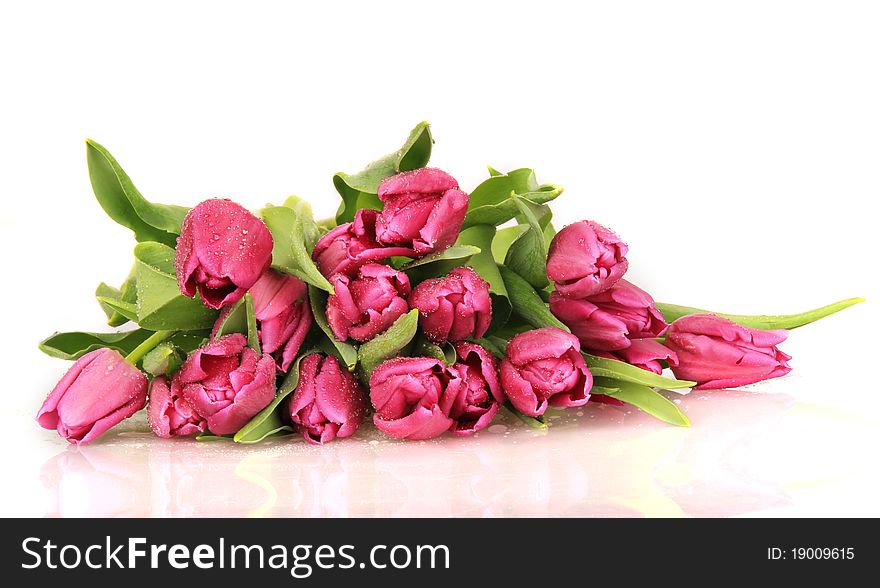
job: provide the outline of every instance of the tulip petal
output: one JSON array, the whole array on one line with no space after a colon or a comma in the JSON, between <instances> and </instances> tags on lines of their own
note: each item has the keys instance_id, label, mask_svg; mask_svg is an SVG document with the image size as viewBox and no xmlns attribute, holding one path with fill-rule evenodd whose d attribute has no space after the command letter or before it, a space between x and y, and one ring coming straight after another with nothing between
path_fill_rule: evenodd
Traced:
<instances>
[{"instance_id":1,"label":"tulip petal","mask_svg":"<svg viewBox=\"0 0 880 588\"><path fill-rule=\"evenodd\" d=\"M528 416L535 417L542 415L546 410L548 404L546 398L539 398L532 387L520 374L516 368L509 360L505 359L501 363L500 369L501 381L507 396L516 409Z\"/></svg>"},{"instance_id":2,"label":"tulip petal","mask_svg":"<svg viewBox=\"0 0 880 588\"><path fill-rule=\"evenodd\" d=\"M433 438L443 434L454 424L453 420L443 413L439 406L434 405L430 408L421 406L417 407L408 415L398 419L388 420L381 418L378 414L374 414L374 425L385 434L398 439L423 440Z\"/></svg>"},{"instance_id":3,"label":"tulip petal","mask_svg":"<svg viewBox=\"0 0 880 588\"><path fill-rule=\"evenodd\" d=\"M522 366L536 360L561 357L570 349L580 352L580 344L575 336L556 327L546 327L544 328L531 330L518 335L511 340L506 351L506 355L515 365Z\"/></svg>"}]
</instances>

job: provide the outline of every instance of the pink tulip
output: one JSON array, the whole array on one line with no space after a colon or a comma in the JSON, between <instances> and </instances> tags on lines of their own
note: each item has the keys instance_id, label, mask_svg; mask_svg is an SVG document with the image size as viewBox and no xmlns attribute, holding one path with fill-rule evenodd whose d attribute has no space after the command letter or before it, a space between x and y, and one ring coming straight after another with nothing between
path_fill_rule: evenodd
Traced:
<instances>
[{"instance_id":1,"label":"pink tulip","mask_svg":"<svg viewBox=\"0 0 880 588\"><path fill-rule=\"evenodd\" d=\"M385 330L409 309L406 299L410 292L410 284L406 275L388 266L371 263L360 267L354 279L338 273L330 280L336 292L329 296L326 313L328 322L336 338L342 342L350 338L363 342L371 339Z\"/></svg>"},{"instance_id":2,"label":"pink tulip","mask_svg":"<svg viewBox=\"0 0 880 588\"><path fill-rule=\"evenodd\" d=\"M201 202L185 216L177 243L175 262L179 287L182 293L189 297L194 297L197 289L205 306L217 309L234 302L241 298L271 264L273 237L263 222L238 204L226 199L211 199Z\"/></svg>"},{"instance_id":3,"label":"pink tulip","mask_svg":"<svg viewBox=\"0 0 880 588\"><path fill-rule=\"evenodd\" d=\"M449 247L457 239L465 217L470 196L459 189L457 181L450 175L440 170L431 168L420 168L385 178L378 187L378 197L385 204L376 224L376 236L380 243L410 248L420 256Z\"/></svg>"},{"instance_id":4,"label":"pink tulip","mask_svg":"<svg viewBox=\"0 0 880 588\"><path fill-rule=\"evenodd\" d=\"M403 439L429 439L440 435L455 425L455 421L444 411L440 404L452 377L458 380L457 385L461 385L458 373L451 374L439 359L424 357L399 357L385 361L373 371L369 384L371 402L375 410L374 423L379 430L392 437Z\"/></svg>"},{"instance_id":5,"label":"pink tulip","mask_svg":"<svg viewBox=\"0 0 880 588\"><path fill-rule=\"evenodd\" d=\"M468 435L485 428L489 425L506 398L501 386L498 374L498 360L478 344L462 342L455 346L458 357L457 361L449 370L458 374L458 382L453 379L447 386L447 393L441 398L441 407L454 421L451 430L455 435Z\"/></svg>"},{"instance_id":6,"label":"pink tulip","mask_svg":"<svg viewBox=\"0 0 880 588\"><path fill-rule=\"evenodd\" d=\"M411 249L404 247L385 247L376 240L376 221L379 211L368 209L359 209L356 214L353 222L339 225L321 237L315 247L312 256L322 274L328 278L338 273L351 276L358 268L367 263L379 261L394 256L414 257L416 253Z\"/></svg>"},{"instance_id":7,"label":"pink tulip","mask_svg":"<svg viewBox=\"0 0 880 588\"><path fill-rule=\"evenodd\" d=\"M670 358L670 366L677 378L699 382L695 389L713 389L737 387L784 375L792 371L787 362L791 357L775 347L787 338L786 330L760 330L743 326L721 317L707 314L684 316L673 322L666 334L665 344L675 353L675 358Z\"/></svg>"},{"instance_id":8,"label":"pink tulip","mask_svg":"<svg viewBox=\"0 0 880 588\"><path fill-rule=\"evenodd\" d=\"M580 352L580 346L577 337L558 328L547 327L518 334L510 340L500 369L502 386L513 405L523 414L534 417L542 415L549 406L568 407L585 405L590 397L589 392L592 386L592 377Z\"/></svg>"},{"instance_id":9,"label":"pink tulip","mask_svg":"<svg viewBox=\"0 0 880 588\"><path fill-rule=\"evenodd\" d=\"M571 329L572 333L578 337L583 348L592 351L611 351L629 348L631 339L655 338L662 335L668 326L662 315L655 307L653 298L646 292L625 280L621 280L601 293L581 299L566 298L557 291L550 294L550 308L552 313Z\"/></svg>"},{"instance_id":10,"label":"pink tulip","mask_svg":"<svg viewBox=\"0 0 880 588\"><path fill-rule=\"evenodd\" d=\"M312 316L306 283L294 277L268 269L249 291L253 298L255 315L258 322L261 346L264 353L275 354L276 360L281 371L286 372L296 356L312 324Z\"/></svg>"},{"instance_id":11,"label":"pink tulip","mask_svg":"<svg viewBox=\"0 0 880 588\"><path fill-rule=\"evenodd\" d=\"M336 438L344 438L352 435L358 428L362 422L366 413L365 393L362 387L348 370L341 368L336 358L319 354L310 354L301 361L299 369L299 381L288 406L288 412L298 431L311 443L320 445Z\"/></svg>"},{"instance_id":12,"label":"pink tulip","mask_svg":"<svg viewBox=\"0 0 880 588\"><path fill-rule=\"evenodd\" d=\"M435 343L455 342L470 338L479 338L484 335L490 324L492 310L488 284L470 267L460 267L452 269L446 277L426 280L414 288L409 299L410 307L420 310L419 323L427 338Z\"/></svg>"},{"instance_id":13,"label":"pink tulip","mask_svg":"<svg viewBox=\"0 0 880 588\"><path fill-rule=\"evenodd\" d=\"M547 276L555 285L556 291L562 296L570 298L583 298L595 295L608 289L620 280L627 270L628 264L626 257L628 247L616 234L599 224L592 221L585 220L564 227L553 239L550 245L547 260Z\"/></svg>"},{"instance_id":14,"label":"pink tulip","mask_svg":"<svg viewBox=\"0 0 880 588\"><path fill-rule=\"evenodd\" d=\"M144 407L146 401L148 384L146 376L134 366L126 362L121 354L111 349L101 348L84 355L75 362L47 397L37 415L38 424L47 429L54 429L69 442L79 445L89 442Z\"/></svg>"},{"instance_id":15,"label":"pink tulip","mask_svg":"<svg viewBox=\"0 0 880 588\"><path fill-rule=\"evenodd\" d=\"M246 337L238 332L214 339L191 354L174 377L171 390L182 389L182 396L206 422L211 432L217 435L234 434L274 399L276 369L274 360L269 354L260 355L248 347Z\"/></svg>"},{"instance_id":16,"label":"pink tulip","mask_svg":"<svg viewBox=\"0 0 880 588\"><path fill-rule=\"evenodd\" d=\"M663 368L661 361L665 361L670 364L677 359L677 355L669 348L653 339L634 339L630 346L625 349L614 351L600 351L592 352L596 355L622 361L651 372L661 375Z\"/></svg>"},{"instance_id":17,"label":"pink tulip","mask_svg":"<svg viewBox=\"0 0 880 588\"><path fill-rule=\"evenodd\" d=\"M207 424L205 420L197 414L190 403L183 398L179 383L171 384L165 376L159 376L152 380L149 390L148 418L151 429L159 437L166 438L199 434L205 431Z\"/></svg>"}]
</instances>

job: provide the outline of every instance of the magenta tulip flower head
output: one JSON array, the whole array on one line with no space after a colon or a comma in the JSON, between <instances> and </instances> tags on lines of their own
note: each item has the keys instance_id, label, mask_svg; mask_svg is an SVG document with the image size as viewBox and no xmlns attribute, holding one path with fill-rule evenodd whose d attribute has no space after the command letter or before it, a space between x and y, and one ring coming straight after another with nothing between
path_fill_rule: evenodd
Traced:
<instances>
[{"instance_id":1,"label":"magenta tulip flower head","mask_svg":"<svg viewBox=\"0 0 880 588\"><path fill-rule=\"evenodd\" d=\"M194 297L197 290L206 306L217 309L234 302L241 298L271 264L273 240L270 232L263 222L238 204L226 199L211 199L202 202L192 209L185 217L177 244L175 261L179 288L187 297Z\"/></svg>"},{"instance_id":2,"label":"magenta tulip flower head","mask_svg":"<svg viewBox=\"0 0 880 588\"><path fill-rule=\"evenodd\" d=\"M370 263L361 267L354 278L338 274L330 280L336 292L329 296L326 311L328 323L335 337L342 342L350 338L361 342L369 340L386 330L395 321L410 309L406 299L410 292L410 284L406 275L388 266Z\"/></svg>"},{"instance_id":3,"label":"magenta tulip flower head","mask_svg":"<svg viewBox=\"0 0 880 588\"><path fill-rule=\"evenodd\" d=\"M199 434L205 431L207 424L205 420L197 414L191 404L183 398L179 383L170 384L167 378L162 375L153 379L150 385L149 391L148 418L151 429L159 437L166 438Z\"/></svg>"},{"instance_id":4,"label":"magenta tulip flower head","mask_svg":"<svg viewBox=\"0 0 880 588\"><path fill-rule=\"evenodd\" d=\"M661 343L653 339L633 339L629 347L615 351L598 351L594 354L624 362L660 375L663 370L663 365L659 362L664 361L671 364L677 360L677 354Z\"/></svg>"},{"instance_id":5,"label":"magenta tulip flower head","mask_svg":"<svg viewBox=\"0 0 880 588\"><path fill-rule=\"evenodd\" d=\"M341 367L336 358L319 354L310 354L301 360L298 383L289 402L288 409L292 421L308 442L315 444L322 444L337 438L349 437L356 431L362 422L366 413L366 398L363 388L349 371Z\"/></svg>"},{"instance_id":6,"label":"magenta tulip flower head","mask_svg":"<svg viewBox=\"0 0 880 588\"><path fill-rule=\"evenodd\" d=\"M655 307L653 298L646 292L622 279L608 289L598 294L581 299L567 298L555 290L550 297L550 309L578 338L584 349L607 351L624 349L630 346L630 339L655 338L661 336L668 326L662 315Z\"/></svg>"},{"instance_id":7,"label":"magenta tulip flower head","mask_svg":"<svg viewBox=\"0 0 880 588\"><path fill-rule=\"evenodd\" d=\"M581 406L589 400L589 392L592 387L592 377L580 352L580 346L577 337L558 328L547 327L518 334L510 340L500 370L502 385L512 404L523 414L534 417L542 415L548 406L564 407Z\"/></svg>"},{"instance_id":8,"label":"magenta tulip flower head","mask_svg":"<svg viewBox=\"0 0 880 588\"><path fill-rule=\"evenodd\" d=\"M462 342L455 345L458 357L457 361L449 370L457 375L458 379L451 379L441 403L441 407L454 421L451 431L457 435L468 435L485 428L489 425L506 398L500 384L498 372L498 360L478 344Z\"/></svg>"},{"instance_id":9,"label":"magenta tulip flower head","mask_svg":"<svg viewBox=\"0 0 880 588\"><path fill-rule=\"evenodd\" d=\"M375 410L374 423L379 430L392 437L403 439L429 439L440 435L451 428L456 422L441 408L441 401L453 376L461 384L458 374L452 374L439 359L425 357L401 357L388 360L378 366L371 375L369 385L371 402Z\"/></svg>"},{"instance_id":10,"label":"magenta tulip flower head","mask_svg":"<svg viewBox=\"0 0 880 588\"><path fill-rule=\"evenodd\" d=\"M379 243L409 248L420 256L449 247L457 239L465 217L470 196L459 189L457 181L447 173L434 168L420 168L385 178L378 187L378 197L385 204L376 222L376 235Z\"/></svg>"},{"instance_id":11,"label":"magenta tulip flower head","mask_svg":"<svg viewBox=\"0 0 880 588\"><path fill-rule=\"evenodd\" d=\"M415 253L408 247L388 247L381 244L376 240L376 222L379 211L368 209L359 209L356 214L353 222L340 225L322 236L316 244L312 257L322 274L328 278L338 273L351 276L358 268L367 263L379 261L394 256L414 257Z\"/></svg>"},{"instance_id":12,"label":"magenta tulip flower head","mask_svg":"<svg viewBox=\"0 0 880 588\"><path fill-rule=\"evenodd\" d=\"M146 376L133 365L128 363L116 350L102 348L88 353L76 360L45 400L37 415L38 424L47 429L53 429L70 442L78 445L90 442L112 427L144 407L146 401L148 384Z\"/></svg>"},{"instance_id":13,"label":"magenta tulip flower head","mask_svg":"<svg viewBox=\"0 0 880 588\"><path fill-rule=\"evenodd\" d=\"M259 325L259 332L262 352L276 355L276 360L281 371L286 372L296 356L312 324L312 315L305 283L295 277L268 269L258 280L249 291L253 298L255 315Z\"/></svg>"},{"instance_id":14,"label":"magenta tulip flower head","mask_svg":"<svg viewBox=\"0 0 880 588\"><path fill-rule=\"evenodd\" d=\"M260 355L247 346L245 335L234 333L214 339L191 354L173 378L171 390L180 389L183 397L206 422L211 432L217 435L234 434L274 399L276 368L274 359L268 354Z\"/></svg>"},{"instance_id":15,"label":"magenta tulip flower head","mask_svg":"<svg viewBox=\"0 0 880 588\"><path fill-rule=\"evenodd\" d=\"M582 298L600 293L617 283L626 272L628 265L626 254L629 247L614 233L596 222L584 220L564 227L553 239L549 248L547 262L547 276L555 285L556 290L562 296L570 298Z\"/></svg>"},{"instance_id":16,"label":"magenta tulip flower head","mask_svg":"<svg viewBox=\"0 0 880 588\"><path fill-rule=\"evenodd\" d=\"M675 353L675 358L670 358L670 366L677 378L699 382L695 389L713 389L737 387L784 375L792 371L787 362L791 357L775 347L787 338L787 332L783 330L760 330L743 326L721 317L707 314L698 314L683 317L673 322L666 334L665 345Z\"/></svg>"},{"instance_id":17,"label":"magenta tulip flower head","mask_svg":"<svg viewBox=\"0 0 880 588\"><path fill-rule=\"evenodd\" d=\"M456 342L469 338L479 338L484 335L491 321L492 309L488 283L481 279L475 271L467 266L452 269L447 276L424 281L414 288L409 298L410 307L420 310L419 323L427 338L434 343Z\"/></svg>"}]
</instances>

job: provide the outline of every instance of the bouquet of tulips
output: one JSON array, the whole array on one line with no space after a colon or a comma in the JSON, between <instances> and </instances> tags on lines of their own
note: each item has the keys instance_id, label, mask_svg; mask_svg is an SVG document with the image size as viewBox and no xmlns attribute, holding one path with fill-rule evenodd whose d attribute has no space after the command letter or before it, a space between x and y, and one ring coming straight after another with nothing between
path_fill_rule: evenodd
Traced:
<instances>
[{"instance_id":1,"label":"bouquet of tulips","mask_svg":"<svg viewBox=\"0 0 880 588\"><path fill-rule=\"evenodd\" d=\"M427 122L418 124L401 148L354 174L338 173L332 179L342 201L334 219L315 221L309 203L296 197L253 213L228 199L207 199L191 209L146 201L108 150L87 140L87 158L92 187L100 205L114 221L132 230L136 241L132 272L119 288L100 283L95 295L111 327L136 326L107 333L55 333L39 345L45 354L75 361L44 402L36 421L76 444L87 443L146 406L151 430L159 436L227 437L246 444L296 432L315 445L353 435L368 416L382 433L400 439L429 439L443 434L470 435L486 427L503 407L534 427L546 427L545 412L594 402L635 407L669 423L688 427L688 418L668 396L690 390L736 387L788 374L790 357L776 347L796 328L861 301L853 298L798 315L768 316L728 315L655 302L647 292L627 280L627 245L611 230L589 219L555 229L549 204L563 192L559 185L538 183L531 168L502 172L489 168L489 177L467 194L450 174L427 166L433 143Z\"/></svg>"}]
</instances>

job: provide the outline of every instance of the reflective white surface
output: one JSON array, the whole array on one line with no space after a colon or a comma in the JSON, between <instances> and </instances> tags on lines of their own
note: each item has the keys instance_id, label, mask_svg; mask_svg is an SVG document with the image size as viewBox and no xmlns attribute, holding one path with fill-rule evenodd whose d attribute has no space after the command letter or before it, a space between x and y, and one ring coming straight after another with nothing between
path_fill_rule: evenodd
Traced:
<instances>
[{"instance_id":1,"label":"reflective white surface","mask_svg":"<svg viewBox=\"0 0 880 588\"><path fill-rule=\"evenodd\" d=\"M42 516L276 516L520 516L617 515L647 516L880 515L877 336L879 332L876 218L880 77L872 74L880 48L876 3L737 2L551 3L470 2L460 11L402 2L378 11L373 3L279 3L255 11L205 2L173 3L174 14L103 1L54 3L50 20L44 3L8 3L0 20L0 49L5 92L0 93L0 250L3 256L0 421L0 514ZM228 196L253 209L295 193L310 200L319 219L333 214L338 205L331 174L361 169L364 163L395 148L416 121L428 118L437 141L430 163L450 172L469 190L486 177L485 163L503 170L534 166L539 179L566 187L552 207L556 226L590 217L616 230L630 246L628 278L660 300L738 313L796 312L850 296L866 296L868 303L795 332L782 348L793 356L791 376L743 391L692 396L681 403L694 427L679 429L609 407L593 406L556 418L545 435L507 418L474 438L403 444L379 438L369 425L353 439L316 449L293 437L250 447L153 439L141 421L129 422L88 447L74 448L33 422L40 403L68 365L38 353L36 343L56 330L108 330L92 295L99 280L120 285L131 267L131 232L109 221L92 196L81 141L92 136L111 150L147 199L190 206L211 196ZM401 51L398 31L414 28L433 41ZM510 43L523 25L551 36L552 42ZM510 91L510 79L528 85L545 91ZM393 55L394 75L376 75Z\"/></svg>"},{"instance_id":2,"label":"reflective white surface","mask_svg":"<svg viewBox=\"0 0 880 588\"><path fill-rule=\"evenodd\" d=\"M28 501L35 513L50 516L392 516L478 517L483 516L727 516L768 514L877 515L875 462L867 463L861 452L877 445L876 423L853 412L798 401L788 394L747 391L693 392L680 402L695 424L690 430L666 426L639 412L599 405L552 415L548 432L533 431L509 415L469 440L449 437L429 442L397 442L383 438L370 426L359 437L315 448L296 437L276 439L257 446L241 446L222 441L161 440L144 431L144 423L133 420L89 447L62 447L38 467L43 509L38 513L36 495ZM828 451L829 442L842 451Z\"/></svg>"}]
</instances>

